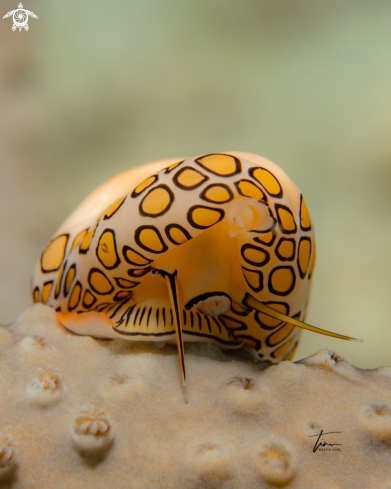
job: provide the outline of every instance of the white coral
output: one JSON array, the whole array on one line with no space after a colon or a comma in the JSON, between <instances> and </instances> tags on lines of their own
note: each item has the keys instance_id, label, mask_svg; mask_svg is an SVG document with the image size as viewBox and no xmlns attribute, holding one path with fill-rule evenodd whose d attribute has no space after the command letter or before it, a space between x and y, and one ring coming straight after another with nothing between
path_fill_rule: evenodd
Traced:
<instances>
[{"instance_id":1,"label":"white coral","mask_svg":"<svg viewBox=\"0 0 391 489\"><path fill-rule=\"evenodd\" d=\"M81 453L91 454L105 450L112 444L113 436L109 418L104 411L99 409L94 406L83 406L78 412L74 420L72 431L72 436L76 449Z\"/></svg>"},{"instance_id":2,"label":"white coral","mask_svg":"<svg viewBox=\"0 0 391 489\"><path fill-rule=\"evenodd\" d=\"M38 367L37 371L38 377L32 381L30 385L33 389L40 390L53 390L57 389L60 385L60 380L59 369L51 367L49 364L45 369Z\"/></svg>"},{"instance_id":3,"label":"white coral","mask_svg":"<svg viewBox=\"0 0 391 489\"><path fill-rule=\"evenodd\" d=\"M17 452L16 447L17 449L17 443L13 441L10 435L4 435L0 434L0 474L4 473L10 469L15 465L15 460Z\"/></svg>"},{"instance_id":4,"label":"white coral","mask_svg":"<svg viewBox=\"0 0 391 489\"><path fill-rule=\"evenodd\" d=\"M358 420L362 430L374 438L381 440L391 440L391 403L384 400L368 400L363 404L358 413Z\"/></svg>"},{"instance_id":5,"label":"white coral","mask_svg":"<svg viewBox=\"0 0 391 489\"><path fill-rule=\"evenodd\" d=\"M55 312L48 306L36 304L24 314L22 332L18 322L6 328L12 339L1 346L1 390L0 417L3 433L18 439L21 453L15 454L15 446L0 437L0 487L49 489L71 487L75 489L110 487L204 489L253 489L277 487L286 489L361 488L391 489L389 454L391 438L391 368L384 367L374 370L357 369L331 351L324 350L298 363L285 362L269 367L241 351L224 353L211 344L187 342L188 387L182 390L176 346L168 345L160 351L151 343L97 340L69 334L55 322ZM36 398L62 394L57 403L39 410L31 407L25 390L26 403L20 403L22 388L28 384ZM2 483L19 464L20 470L13 484ZM38 333L47 339L47 347L41 347L30 335ZM315 442L323 429L321 442L338 446L325 445L314 453ZM32 348L20 349L24 337Z\"/></svg>"},{"instance_id":6,"label":"white coral","mask_svg":"<svg viewBox=\"0 0 391 489\"><path fill-rule=\"evenodd\" d=\"M204 442L191 447L188 454L188 465L189 467L196 477L200 477L206 487L213 485L212 480L220 481L220 485L222 480L229 479L232 475L231 467L233 460L231 447L225 446L221 444L213 442Z\"/></svg>"},{"instance_id":7,"label":"white coral","mask_svg":"<svg viewBox=\"0 0 391 489\"><path fill-rule=\"evenodd\" d=\"M254 462L256 471L262 479L272 485L282 485L286 484L294 477L297 466L297 459L293 445L287 440L279 436L266 437L259 441L254 454Z\"/></svg>"},{"instance_id":8,"label":"white coral","mask_svg":"<svg viewBox=\"0 0 391 489\"><path fill-rule=\"evenodd\" d=\"M93 406L86 407L82 407L79 411L75 419L74 428L75 432L79 434L87 435L88 434L98 436L104 435L108 432L110 428L110 424L109 419L104 412L100 410Z\"/></svg>"},{"instance_id":9,"label":"white coral","mask_svg":"<svg viewBox=\"0 0 391 489\"><path fill-rule=\"evenodd\" d=\"M43 407L52 404L60 399L62 393L61 384L61 377L58 368L54 368L50 364L45 368L37 367L37 377L31 381L26 390L28 398L33 405Z\"/></svg>"}]
</instances>

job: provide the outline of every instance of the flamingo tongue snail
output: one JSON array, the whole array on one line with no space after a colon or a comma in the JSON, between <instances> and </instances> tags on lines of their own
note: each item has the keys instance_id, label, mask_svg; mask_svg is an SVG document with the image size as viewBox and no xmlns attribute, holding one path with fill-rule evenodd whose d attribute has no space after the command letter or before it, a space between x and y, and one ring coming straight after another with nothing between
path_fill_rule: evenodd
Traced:
<instances>
[{"instance_id":1,"label":"flamingo tongue snail","mask_svg":"<svg viewBox=\"0 0 391 489\"><path fill-rule=\"evenodd\" d=\"M104 338L121 338L136 341L162 341L177 342L184 385L186 380L184 349L184 341L212 342L223 349L237 348L245 344L253 346L262 359L275 363L293 358L301 328L347 340L352 338L311 326L304 322L315 261L315 240L313 226L302 193L280 167L266 159L250 153L228 152L209 154L180 160L164 160L129 170L108 181L91 194L62 225L42 253L33 275L33 298L56 309L59 322L74 333Z\"/></svg>"}]
</instances>

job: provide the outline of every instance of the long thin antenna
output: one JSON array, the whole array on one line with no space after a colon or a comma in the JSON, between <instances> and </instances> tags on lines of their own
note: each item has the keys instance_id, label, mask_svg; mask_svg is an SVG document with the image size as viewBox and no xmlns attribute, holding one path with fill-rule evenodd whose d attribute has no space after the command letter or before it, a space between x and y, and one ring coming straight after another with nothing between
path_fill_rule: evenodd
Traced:
<instances>
[{"instance_id":1,"label":"long thin antenna","mask_svg":"<svg viewBox=\"0 0 391 489\"><path fill-rule=\"evenodd\" d=\"M161 275L166 281L169 293L173 315L174 323L176 331L178 352L179 356L182 374L183 386L187 385L186 384L186 372L183 335L182 310L180 306L178 289L177 276L177 272L175 269L174 273L169 273L163 270L155 269L159 275Z\"/></svg>"},{"instance_id":2,"label":"long thin antenna","mask_svg":"<svg viewBox=\"0 0 391 489\"><path fill-rule=\"evenodd\" d=\"M249 294L247 294L243 302L245 305L269 316L279 320L310 331L333 337L350 341L363 342L363 340L350 337L335 333L319 328L309 325L298 320L294 318L288 316L274 309L259 301Z\"/></svg>"}]
</instances>

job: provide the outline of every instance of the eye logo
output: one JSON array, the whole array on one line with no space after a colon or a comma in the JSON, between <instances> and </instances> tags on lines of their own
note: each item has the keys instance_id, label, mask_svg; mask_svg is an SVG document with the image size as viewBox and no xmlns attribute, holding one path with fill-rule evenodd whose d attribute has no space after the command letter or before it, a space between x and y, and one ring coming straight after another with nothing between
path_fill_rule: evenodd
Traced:
<instances>
[{"instance_id":1,"label":"eye logo","mask_svg":"<svg viewBox=\"0 0 391 489\"><path fill-rule=\"evenodd\" d=\"M32 12L28 10L23 9L22 3L19 3L18 8L7 13L3 18L4 19L13 16L13 23L12 30L14 31L18 28L21 33L22 27L27 31L29 30L28 21L29 16L38 19L38 17Z\"/></svg>"}]
</instances>

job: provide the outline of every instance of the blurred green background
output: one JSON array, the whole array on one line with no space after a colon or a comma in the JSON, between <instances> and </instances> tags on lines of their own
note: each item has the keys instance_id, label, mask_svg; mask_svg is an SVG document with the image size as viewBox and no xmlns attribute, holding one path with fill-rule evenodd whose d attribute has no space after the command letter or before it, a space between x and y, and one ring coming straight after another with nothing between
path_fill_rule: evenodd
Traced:
<instances>
[{"instance_id":1,"label":"blurred green background","mask_svg":"<svg viewBox=\"0 0 391 489\"><path fill-rule=\"evenodd\" d=\"M278 163L303 191L316 228L318 255L308 321L318 326L366 340L363 344L349 343L305 331L295 360L328 346L361 368L391 365L391 132L391 2L385 0L154 0L125 1L25 0L24 7L35 12L39 19L29 19L30 32L11 31L12 19L0 19L0 322L11 322L30 302L30 277L37 257L58 226L91 190L116 173L151 160L230 150L255 152ZM2 0L0 16L15 8L19 0Z\"/></svg>"}]
</instances>

